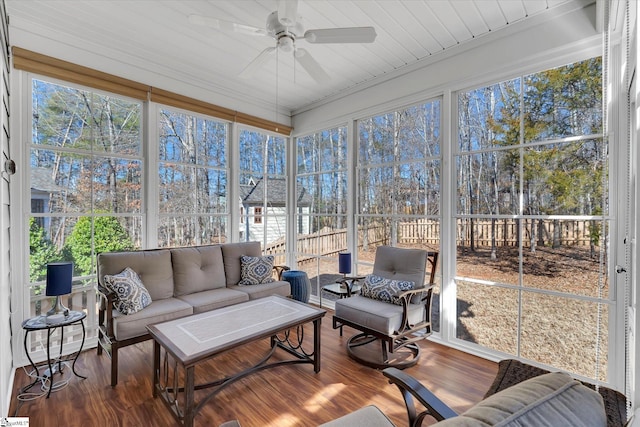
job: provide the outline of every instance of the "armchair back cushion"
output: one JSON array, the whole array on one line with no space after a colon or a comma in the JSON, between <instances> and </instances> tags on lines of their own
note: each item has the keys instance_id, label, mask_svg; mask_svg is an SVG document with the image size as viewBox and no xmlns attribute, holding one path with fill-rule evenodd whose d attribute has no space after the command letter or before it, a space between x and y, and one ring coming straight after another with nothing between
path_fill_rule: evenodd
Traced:
<instances>
[{"instance_id":1,"label":"armchair back cushion","mask_svg":"<svg viewBox=\"0 0 640 427\"><path fill-rule=\"evenodd\" d=\"M374 265L372 274L378 276L388 279L400 281L409 281L415 283L415 289L424 288L425 272L428 252L420 249L411 249L399 248L388 246L381 246L376 249Z\"/></svg>"},{"instance_id":2,"label":"armchair back cushion","mask_svg":"<svg viewBox=\"0 0 640 427\"><path fill-rule=\"evenodd\" d=\"M259 242L244 242L240 243L235 243L231 245L222 245L222 251L224 262L224 267L226 278L226 286L236 286L241 280L241 256L247 256L258 257L262 256L261 246Z\"/></svg>"},{"instance_id":3,"label":"armchair back cushion","mask_svg":"<svg viewBox=\"0 0 640 427\"><path fill-rule=\"evenodd\" d=\"M175 285L174 296L183 296L203 291L226 287L225 273L222 255L222 251L220 246L201 246L197 247L189 247L174 249L170 250L173 264L173 270Z\"/></svg>"},{"instance_id":4,"label":"armchair back cushion","mask_svg":"<svg viewBox=\"0 0 640 427\"><path fill-rule=\"evenodd\" d=\"M533 378L508 388L487 398L459 416L436 423L438 427L455 427L468 426L481 427L485 426L508 427L535 426L540 427L568 426L577 427L606 427L606 417L602 397L597 393L564 373L555 372Z\"/></svg>"},{"instance_id":5,"label":"armchair back cushion","mask_svg":"<svg viewBox=\"0 0 640 427\"><path fill-rule=\"evenodd\" d=\"M98 279L100 284L104 286L104 275L115 275L121 272L128 267L135 271L140 279L147 289L153 301L160 300L173 297L174 288L173 273L170 250L165 249L152 250L125 252L114 252L103 255L99 253L97 258L98 266L98 270L102 276Z\"/></svg>"}]
</instances>

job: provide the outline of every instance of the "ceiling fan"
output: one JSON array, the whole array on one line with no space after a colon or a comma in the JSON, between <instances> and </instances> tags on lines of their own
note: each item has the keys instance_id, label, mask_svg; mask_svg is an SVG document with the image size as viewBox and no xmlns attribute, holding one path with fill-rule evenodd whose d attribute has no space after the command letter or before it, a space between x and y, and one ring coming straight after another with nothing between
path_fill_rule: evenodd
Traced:
<instances>
[{"instance_id":1,"label":"ceiling fan","mask_svg":"<svg viewBox=\"0 0 640 427\"><path fill-rule=\"evenodd\" d=\"M341 43L372 43L376 37L376 30L372 27L350 27L303 30L302 17L298 15L298 0L277 0L277 10L268 15L265 29L239 23L198 15L190 15L189 20L192 24L208 26L223 31L255 36L265 36L276 40L275 46L267 47L242 70L238 77L249 78L279 49L283 52L293 52L294 58L316 82L321 83L329 80L329 76L307 50L296 46L296 41L303 40L312 44Z\"/></svg>"}]
</instances>

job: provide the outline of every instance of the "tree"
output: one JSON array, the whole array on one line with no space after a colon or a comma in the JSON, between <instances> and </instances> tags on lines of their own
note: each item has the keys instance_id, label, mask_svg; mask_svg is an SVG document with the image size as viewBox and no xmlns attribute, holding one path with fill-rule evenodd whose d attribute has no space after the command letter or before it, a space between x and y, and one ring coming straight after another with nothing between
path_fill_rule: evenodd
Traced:
<instances>
[{"instance_id":1,"label":"tree","mask_svg":"<svg viewBox=\"0 0 640 427\"><path fill-rule=\"evenodd\" d=\"M71 234L67 240L64 250L73 260L75 267L74 274L80 276L92 274L94 271L94 254L110 251L115 251L130 250L134 248L129 235L126 230L120 223L116 217L107 216L93 218L93 225L91 217L81 217L76 223ZM91 238L92 225L94 230L93 239Z\"/></svg>"},{"instance_id":2,"label":"tree","mask_svg":"<svg viewBox=\"0 0 640 427\"><path fill-rule=\"evenodd\" d=\"M42 229L33 217L30 220L29 238L30 242L30 269L29 274L30 282L34 282L46 279L47 268L47 264L51 262L55 262L60 260L60 255L54 246L50 239L48 239L43 228Z\"/></svg>"}]
</instances>

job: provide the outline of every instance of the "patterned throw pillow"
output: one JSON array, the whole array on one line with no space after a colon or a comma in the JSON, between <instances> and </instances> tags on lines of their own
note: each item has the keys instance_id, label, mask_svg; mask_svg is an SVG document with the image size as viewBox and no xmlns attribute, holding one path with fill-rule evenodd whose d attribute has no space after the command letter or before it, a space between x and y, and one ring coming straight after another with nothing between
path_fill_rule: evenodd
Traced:
<instances>
[{"instance_id":1,"label":"patterned throw pillow","mask_svg":"<svg viewBox=\"0 0 640 427\"><path fill-rule=\"evenodd\" d=\"M105 275L104 280L105 286L116 294L116 299L114 303L115 308L121 313L126 315L136 313L149 305L152 301L149 293L135 271L128 267L121 272L115 275Z\"/></svg>"},{"instance_id":2,"label":"patterned throw pillow","mask_svg":"<svg viewBox=\"0 0 640 427\"><path fill-rule=\"evenodd\" d=\"M402 305L401 299L399 297L400 294L405 291L414 289L415 285L414 281L403 281L388 279L373 275L366 276L362 286L361 293L362 296L387 302L398 305Z\"/></svg>"},{"instance_id":3,"label":"patterned throw pillow","mask_svg":"<svg viewBox=\"0 0 640 427\"><path fill-rule=\"evenodd\" d=\"M272 274L274 259L273 255L258 257L246 256L241 256L241 279L238 285L253 285L269 283L274 281Z\"/></svg>"}]
</instances>

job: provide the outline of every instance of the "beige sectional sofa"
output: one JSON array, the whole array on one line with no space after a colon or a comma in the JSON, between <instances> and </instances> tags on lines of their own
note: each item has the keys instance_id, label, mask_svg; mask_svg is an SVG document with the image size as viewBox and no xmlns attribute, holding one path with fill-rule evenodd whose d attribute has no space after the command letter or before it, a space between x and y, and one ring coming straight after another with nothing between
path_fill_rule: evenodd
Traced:
<instances>
[{"instance_id":1,"label":"beige sectional sofa","mask_svg":"<svg viewBox=\"0 0 640 427\"><path fill-rule=\"evenodd\" d=\"M273 282L253 285L239 285L241 278L241 256L258 257L262 256L260 242L245 242L192 247L101 253L97 256L97 269L99 302L98 355L104 351L111 357L111 385L116 386L118 378L118 349L151 338L147 330L148 325L272 295L290 296L291 292L289 282L279 280L282 272L287 267L275 266L274 273L277 277ZM128 267L135 272L146 289L151 301L149 305L132 314L124 314L116 309L118 302L116 294L105 285L105 276L117 275Z\"/></svg>"}]
</instances>

